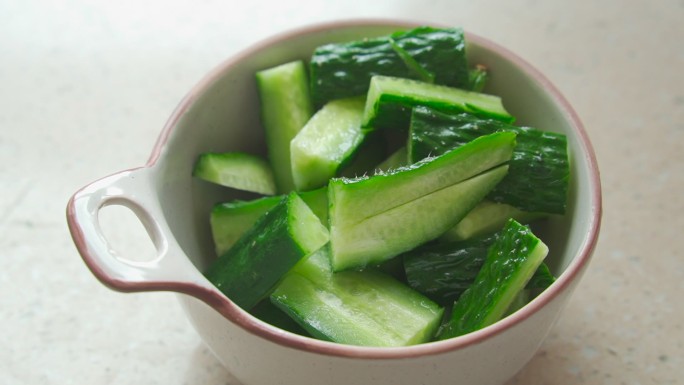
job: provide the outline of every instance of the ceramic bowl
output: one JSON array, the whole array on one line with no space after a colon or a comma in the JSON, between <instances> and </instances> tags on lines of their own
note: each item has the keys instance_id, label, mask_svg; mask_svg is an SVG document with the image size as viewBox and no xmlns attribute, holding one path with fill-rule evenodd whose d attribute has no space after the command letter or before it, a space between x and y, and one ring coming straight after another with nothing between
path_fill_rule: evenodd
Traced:
<instances>
[{"instance_id":1,"label":"ceramic bowl","mask_svg":"<svg viewBox=\"0 0 684 385\"><path fill-rule=\"evenodd\" d=\"M210 209L215 203L238 197L190 177L196 157L202 152L238 150L264 154L263 135L259 119L259 105L254 76L255 71L296 59L306 59L319 44L381 35L426 23L380 20L357 20L321 24L284 33L257 44L222 63L193 88L181 102L164 127L146 165L100 179L78 191L68 203L67 218L74 241L85 263L102 283L115 290L126 292L159 290L177 292L181 304L198 333L224 366L245 385L274 384L320 385L405 384L501 384L514 375L530 360L557 319L586 269L598 237L601 215L601 193L597 165L589 139L577 115L559 91L541 74L517 55L486 39L467 33L467 54L471 62L484 64L491 69L491 80L486 91L502 96L507 109L517 117L519 123L567 134L571 156L571 184L568 213L564 217L551 219L541 234L551 251L547 260L558 279L553 285L519 311L484 329L450 340L400 348L359 347L321 341L289 333L256 319L235 305L208 282L201 273L214 255L208 220ZM132 262L113 252L98 223L98 212L106 205L122 205L131 209L145 226L157 250L157 257L150 261Z\"/></svg>"}]
</instances>

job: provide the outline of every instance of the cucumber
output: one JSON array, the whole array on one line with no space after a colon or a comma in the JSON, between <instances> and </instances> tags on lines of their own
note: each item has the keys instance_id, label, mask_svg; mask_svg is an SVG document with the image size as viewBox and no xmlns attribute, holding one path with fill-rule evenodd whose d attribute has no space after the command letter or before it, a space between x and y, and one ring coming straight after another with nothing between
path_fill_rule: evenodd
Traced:
<instances>
[{"instance_id":1,"label":"cucumber","mask_svg":"<svg viewBox=\"0 0 684 385\"><path fill-rule=\"evenodd\" d=\"M524 211L508 204L493 202L485 199L474 208L455 226L443 234L439 240L446 242L463 240L484 235L495 232L502 228L510 217L526 224L545 216L547 214Z\"/></svg>"},{"instance_id":2,"label":"cucumber","mask_svg":"<svg viewBox=\"0 0 684 385\"><path fill-rule=\"evenodd\" d=\"M379 263L437 237L460 221L507 173L507 166L496 167L509 159L515 144L515 135L510 133L497 133L479 139L436 158L427 160L419 164L370 177L353 179L332 179L328 185L331 259L333 270L337 271Z\"/></svg>"},{"instance_id":3,"label":"cucumber","mask_svg":"<svg viewBox=\"0 0 684 385\"><path fill-rule=\"evenodd\" d=\"M486 66L478 64L473 68L468 71L468 75L469 89L476 92L482 92L488 80L489 76L488 70Z\"/></svg>"},{"instance_id":4,"label":"cucumber","mask_svg":"<svg viewBox=\"0 0 684 385\"><path fill-rule=\"evenodd\" d=\"M548 252L548 247L525 226L511 219L506 225L488 251L486 259L474 282L459 298L454 304L450 318L442 327L439 332L437 338L441 340L458 336L475 331L490 325L497 321L504 315L519 293L526 285L543 261Z\"/></svg>"},{"instance_id":5,"label":"cucumber","mask_svg":"<svg viewBox=\"0 0 684 385\"><path fill-rule=\"evenodd\" d=\"M382 162L376 166L376 169L383 172L386 172L390 170L405 166L407 165L407 150L405 146L402 146L394 152Z\"/></svg>"},{"instance_id":6,"label":"cucumber","mask_svg":"<svg viewBox=\"0 0 684 385\"><path fill-rule=\"evenodd\" d=\"M328 242L328 232L317 217L297 194L293 192L282 198L280 202L258 219L254 225L225 253L215 260L205 273L206 278L236 304L244 309L249 310L260 301L268 296L272 290L285 274L302 258L312 253Z\"/></svg>"},{"instance_id":7,"label":"cucumber","mask_svg":"<svg viewBox=\"0 0 684 385\"><path fill-rule=\"evenodd\" d=\"M447 114L425 107L417 107L412 114L408 148L409 161L418 161L424 157L438 155L457 146L464 144L479 136L501 131L513 132L517 134L517 143L510 165L509 175L488 195L488 199L496 202L509 204L523 211L556 214L564 214L566 210L569 180L569 162L566 136L562 134L538 130L530 127L519 127L491 119L481 119L469 114Z\"/></svg>"},{"instance_id":8,"label":"cucumber","mask_svg":"<svg viewBox=\"0 0 684 385\"><path fill-rule=\"evenodd\" d=\"M372 77L368 91L362 125L366 127L398 129L408 129L411 117L411 109L416 106L427 106L437 110L448 112L467 112L479 116L492 118L508 122L512 122L515 118L509 114L504 107L500 97L446 86L427 83L409 79L376 75Z\"/></svg>"},{"instance_id":9,"label":"cucumber","mask_svg":"<svg viewBox=\"0 0 684 385\"><path fill-rule=\"evenodd\" d=\"M342 166L348 163L365 138L365 133L360 124L365 102L364 98L349 98L330 101L319 110L318 110L291 142L290 147L292 171L295 188L299 191L309 190L326 185L329 179L335 176Z\"/></svg>"},{"instance_id":10,"label":"cucumber","mask_svg":"<svg viewBox=\"0 0 684 385\"><path fill-rule=\"evenodd\" d=\"M391 347L412 345L429 341L436 331L442 318L443 308L390 276L371 269L363 271L350 271L338 273L331 272L325 247L291 270L271 295L271 301L296 321L313 337L342 344Z\"/></svg>"},{"instance_id":11,"label":"cucumber","mask_svg":"<svg viewBox=\"0 0 684 385\"><path fill-rule=\"evenodd\" d=\"M222 255L250 228L254 225L258 218L274 207L283 199L283 195L268 197L264 197L249 201L237 200L218 204L214 206L210 214L210 225L217 255ZM327 224L328 220L328 211L327 188L321 188L315 190L298 193L322 223Z\"/></svg>"},{"instance_id":12,"label":"cucumber","mask_svg":"<svg viewBox=\"0 0 684 385\"><path fill-rule=\"evenodd\" d=\"M398 258L402 260L406 278L409 286L427 296L436 302L444 306L448 306L458 299L463 292L474 283L475 278L485 262L489 249L496 239L497 231L486 235L466 240L444 243L431 243L406 252ZM546 264L542 263L528 283L525 289L546 289L555 279Z\"/></svg>"},{"instance_id":13,"label":"cucumber","mask_svg":"<svg viewBox=\"0 0 684 385\"><path fill-rule=\"evenodd\" d=\"M264 129L269 158L274 174L278 193L288 193L294 189L290 158L290 142L313 115L313 107L309 92L308 81L305 64L301 61L294 61L257 72L256 77L261 103L261 118Z\"/></svg>"},{"instance_id":14,"label":"cucumber","mask_svg":"<svg viewBox=\"0 0 684 385\"><path fill-rule=\"evenodd\" d=\"M265 298L252 308L249 313L262 321L287 331L304 336L309 336L311 335L295 321L272 303L269 298Z\"/></svg>"},{"instance_id":15,"label":"cucumber","mask_svg":"<svg viewBox=\"0 0 684 385\"><path fill-rule=\"evenodd\" d=\"M232 247L235 243L248 229L252 227L258 218L277 205L283 198L283 196L275 196L271 197L264 197L249 201L236 200L231 202L221 203L214 206L210 214L210 224L216 252L218 256L222 255Z\"/></svg>"},{"instance_id":16,"label":"cucumber","mask_svg":"<svg viewBox=\"0 0 684 385\"><path fill-rule=\"evenodd\" d=\"M272 195L276 193L276 188L272 170L268 162L257 156L240 152L229 152L225 153L204 153L199 156L193 171L194 176L209 182L236 189L258 193L266 195Z\"/></svg>"},{"instance_id":17,"label":"cucumber","mask_svg":"<svg viewBox=\"0 0 684 385\"><path fill-rule=\"evenodd\" d=\"M310 61L311 83L311 93L316 105L321 106L331 100L365 95L372 76L379 75L426 80L452 86L467 86L467 63L465 55L465 41L463 30L459 28L440 29L429 27L420 27L407 31L400 31L390 35L356 41L328 44L318 47L314 52Z\"/></svg>"}]
</instances>

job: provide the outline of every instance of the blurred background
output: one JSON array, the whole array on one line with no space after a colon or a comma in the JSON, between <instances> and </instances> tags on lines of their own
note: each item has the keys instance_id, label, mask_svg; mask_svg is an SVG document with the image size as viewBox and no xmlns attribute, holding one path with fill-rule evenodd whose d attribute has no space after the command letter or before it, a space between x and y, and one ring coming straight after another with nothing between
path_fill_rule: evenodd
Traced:
<instances>
[{"instance_id":1,"label":"blurred background","mask_svg":"<svg viewBox=\"0 0 684 385\"><path fill-rule=\"evenodd\" d=\"M600 241L588 272L556 326L531 362L508 384L681 384L684 373L684 306L680 297L684 283L684 193L684 3L680 0L605 0L549 1L523 0L229 1L0 1L0 384L173 384L238 385L202 344L171 293L120 294L103 287L86 268L72 243L65 221L66 202L77 189L105 175L144 164L164 123L184 94L219 62L274 33L314 23L359 17L404 19L458 26L508 47L538 68L563 92L583 120L598 157L604 191L604 217ZM131 253L151 253L151 245L140 225L112 212L106 229L114 244Z\"/></svg>"}]
</instances>

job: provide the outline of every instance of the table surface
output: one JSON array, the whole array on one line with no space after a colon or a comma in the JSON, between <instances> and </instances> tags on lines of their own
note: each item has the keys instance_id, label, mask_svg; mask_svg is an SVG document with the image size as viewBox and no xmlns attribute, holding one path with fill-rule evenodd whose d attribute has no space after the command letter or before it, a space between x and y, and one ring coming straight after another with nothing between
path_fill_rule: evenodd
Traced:
<instances>
[{"instance_id":1,"label":"table surface","mask_svg":"<svg viewBox=\"0 0 684 385\"><path fill-rule=\"evenodd\" d=\"M0 336L0 384L237 384L206 348L185 317L173 293L122 294L103 287L86 268L73 246L65 221L66 200L80 187L110 173L144 164L165 120L189 88L220 61L273 33L316 22L355 17L402 18L460 26L512 49L547 75L575 106L594 144L601 171L604 200L604 215L600 241L589 269L562 316L532 361L508 384L677 384L684 373L684 305L679 296L684 288L684 198L684 22L684 4L681 0L635 1L608 0L548 1L324 1L296 2L260 1L137 1L97 2L73 1L0 1ZM151 247L139 227L132 229L121 213L112 211L107 227L112 243L135 253Z\"/></svg>"}]
</instances>

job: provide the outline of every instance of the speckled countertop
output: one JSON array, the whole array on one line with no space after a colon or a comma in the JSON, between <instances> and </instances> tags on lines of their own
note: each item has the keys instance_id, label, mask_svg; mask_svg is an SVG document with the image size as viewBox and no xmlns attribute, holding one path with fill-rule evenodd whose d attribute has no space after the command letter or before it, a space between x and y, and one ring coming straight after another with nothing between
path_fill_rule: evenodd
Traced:
<instances>
[{"instance_id":1,"label":"speckled countertop","mask_svg":"<svg viewBox=\"0 0 684 385\"><path fill-rule=\"evenodd\" d=\"M68 234L64 213L67 200L81 186L113 172L143 164L166 118L191 86L223 59L270 34L301 25L338 18L363 17L411 18L460 26L505 45L535 65L561 89L579 113L594 144L602 174L605 210L601 236L592 265L563 315L535 357L509 384L684 384L684 303L680 297L684 290L684 62L684 4L681 0L475 1L313 1L309 2L129 1L0 1L0 384L237 384L202 344L171 293L123 294L108 290L95 279L81 261ZM151 247L139 231L132 231L124 218L113 217L108 231L114 244L136 252Z\"/></svg>"}]
</instances>

